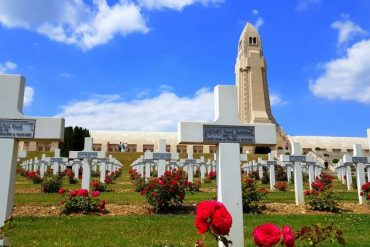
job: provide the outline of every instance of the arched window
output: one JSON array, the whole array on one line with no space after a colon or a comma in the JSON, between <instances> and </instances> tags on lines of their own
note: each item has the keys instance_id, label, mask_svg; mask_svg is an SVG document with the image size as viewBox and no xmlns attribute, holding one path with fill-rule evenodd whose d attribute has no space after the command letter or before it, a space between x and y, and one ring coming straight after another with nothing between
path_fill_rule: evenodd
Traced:
<instances>
[{"instance_id":1,"label":"arched window","mask_svg":"<svg viewBox=\"0 0 370 247\"><path fill-rule=\"evenodd\" d=\"M249 44L252 44L253 40L252 41L252 37L249 37Z\"/></svg>"},{"instance_id":2,"label":"arched window","mask_svg":"<svg viewBox=\"0 0 370 247\"><path fill-rule=\"evenodd\" d=\"M253 37L253 44L257 45L257 42L256 37Z\"/></svg>"}]
</instances>

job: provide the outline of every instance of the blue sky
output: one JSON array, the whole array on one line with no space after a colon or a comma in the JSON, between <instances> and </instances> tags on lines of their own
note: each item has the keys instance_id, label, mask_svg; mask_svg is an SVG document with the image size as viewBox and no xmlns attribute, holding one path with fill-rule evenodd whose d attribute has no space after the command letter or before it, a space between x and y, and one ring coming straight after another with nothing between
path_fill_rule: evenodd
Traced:
<instances>
[{"instance_id":1,"label":"blue sky","mask_svg":"<svg viewBox=\"0 0 370 247\"><path fill-rule=\"evenodd\" d=\"M234 70L239 36L247 20L259 27L268 68L268 80L274 116L289 135L365 136L370 124L370 3L366 0L342 1L316 0L284 1L206 0L125 0L120 1L44 0L13 0L0 2L0 72L5 73L23 74L27 80L27 85L25 114L43 116L64 116L67 124L83 126L92 129L167 131L176 131L178 121L209 121L213 119L213 87L218 84L235 84Z\"/></svg>"}]
</instances>

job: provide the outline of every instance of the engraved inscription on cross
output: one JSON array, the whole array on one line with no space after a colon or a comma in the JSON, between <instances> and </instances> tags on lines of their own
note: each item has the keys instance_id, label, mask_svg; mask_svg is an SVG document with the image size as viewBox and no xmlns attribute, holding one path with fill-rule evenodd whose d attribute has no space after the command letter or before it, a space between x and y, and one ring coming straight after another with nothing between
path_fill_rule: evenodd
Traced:
<instances>
[{"instance_id":1,"label":"engraved inscription on cross","mask_svg":"<svg viewBox=\"0 0 370 247\"><path fill-rule=\"evenodd\" d=\"M210 123L192 122L179 122L178 135L179 144L217 144L217 199L224 204L233 217L233 224L228 238L233 242L233 246L244 246L244 236L241 185L240 162L240 144L253 144L276 145L276 126L273 124L242 124L239 119L238 115L237 86L216 86L214 91L215 95L215 114L216 120ZM220 242L218 246L224 246Z\"/></svg>"},{"instance_id":2,"label":"engraved inscription on cross","mask_svg":"<svg viewBox=\"0 0 370 247\"><path fill-rule=\"evenodd\" d=\"M64 119L60 118L42 118L23 116L23 104L25 85L25 81L24 77L16 75L0 75L0 163L2 166L2 171L0 174L0 227L2 227L6 219L10 218L13 206L13 198L14 190L18 148L18 142L25 139L59 141L63 140L64 128ZM0 245L7 245L7 238L0 241Z\"/></svg>"}]
</instances>

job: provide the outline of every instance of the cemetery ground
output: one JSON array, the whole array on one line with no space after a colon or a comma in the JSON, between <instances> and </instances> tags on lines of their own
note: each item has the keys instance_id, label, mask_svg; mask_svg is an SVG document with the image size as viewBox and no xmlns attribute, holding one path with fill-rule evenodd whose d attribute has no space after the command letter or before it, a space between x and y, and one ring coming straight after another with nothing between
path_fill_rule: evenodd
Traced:
<instances>
[{"instance_id":1,"label":"cemetery ground","mask_svg":"<svg viewBox=\"0 0 370 247\"><path fill-rule=\"evenodd\" d=\"M145 197L134 191L134 187L129 178L128 172L130 164L142 154L139 153L112 153L123 165L123 174L108 187L109 192L103 192L100 197L107 200L107 208L110 212L105 215L81 215L59 216L59 205L61 198L58 194L45 194L40 192L40 185L34 185L30 180L17 175L14 200L13 227L8 233L11 246L159 246L194 246L197 239L201 239L194 226L194 211L196 203L214 198L216 194L215 181L201 185L201 192L185 195L185 208L179 212L174 212L170 214L155 214L150 211ZM340 199L340 208L344 211L336 214L309 210L307 206L295 206L294 186L289 183L287 192L275 191L269 193L265 200L266 208L260 215L244 214L245 246L253 246L252 233L254 227L262 223L271 222L279 226L290 225L296 230L304 226L308 226L312 224L333 224L343 230L347 246L369 246L370 240L369 230L370 222L370 205L358 205L357 190L347 191L346 185L342 185L335 177L334 188L335 193ZM71 186L65 179L62 186L68 190L80 188L80 183ZM28 158L41 157L41 153L30 152ZM217 246L215 242L208 237L206 246ZM336 246L336 244L325 242L322 246ZM195 158L199 158L200 154L194 154ZM259 187L266 187L270 186L260 184ZM91 180L99 180L94 176ZM308 189L307 181L304 188ZM165 245L169 242L173 245Z\"/></svg>"}]
</instances>

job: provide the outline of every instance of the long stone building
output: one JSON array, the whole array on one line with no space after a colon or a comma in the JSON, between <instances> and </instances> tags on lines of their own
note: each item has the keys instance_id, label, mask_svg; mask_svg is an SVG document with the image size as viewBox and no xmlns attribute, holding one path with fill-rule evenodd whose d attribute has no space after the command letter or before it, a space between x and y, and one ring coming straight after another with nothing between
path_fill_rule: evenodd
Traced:
<instances>
[{"instance_id":1,"label":"long stone building","mask_svg":"<svg viewBox=\"0 0 370 247\"><path fill-rule=\"evenodd\" d=\"M370 138L342 137L310 136L287 136L272 114L269 96L266 61L264 56L261 38L257 30L248 22L241 34L238 44L237 55L235 67L235 75L236 85L238 89L238 110L240 120L244 123L274 123L277 127L277 144L275 148L280 150L286 147L291 141L299 141L304 152L308 152L317 149L338 154L351 151L353 144L362 144L366 154L369 153ZM195 153L215 153L216 146L202 145L178 145L177 132L154 132L132 131L115 131L91 130L91 135L94 140L94 150L117 151L120 143L127 143L129 152L143 152L147 150L153 151L157 149L157 145L158 139L166 139L167 143L167 150L173 152L183 153L190 149ZM58 147L58 143L42 142L20 142L20 150L39 151L52 151ZM270 147L257 146L255 147L248 147L246 146L241 148L241 152L258 153L266 153L270 151Z\"/></svg>"}]
</instances>

